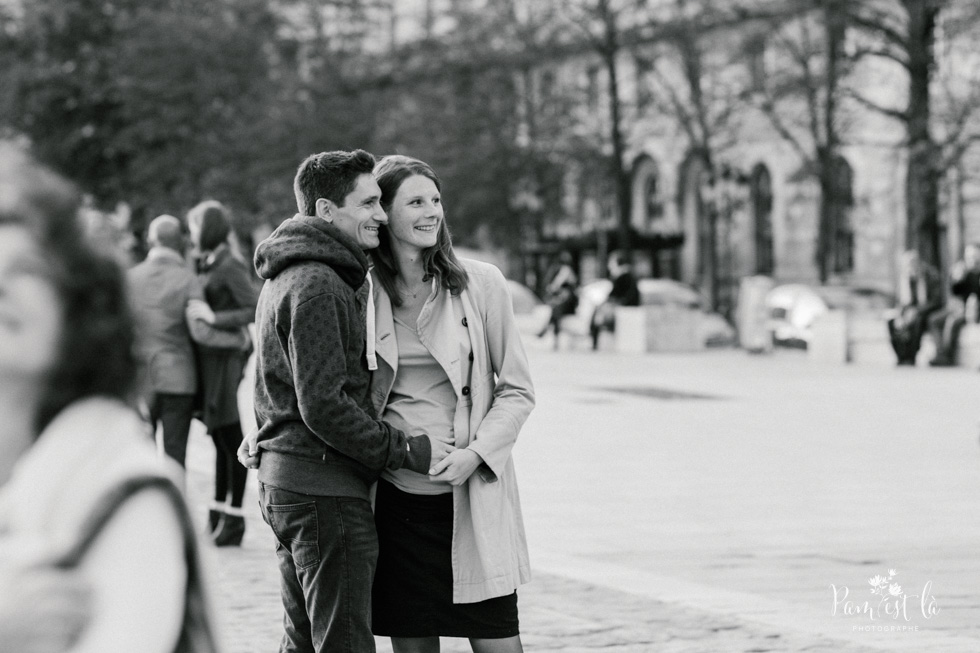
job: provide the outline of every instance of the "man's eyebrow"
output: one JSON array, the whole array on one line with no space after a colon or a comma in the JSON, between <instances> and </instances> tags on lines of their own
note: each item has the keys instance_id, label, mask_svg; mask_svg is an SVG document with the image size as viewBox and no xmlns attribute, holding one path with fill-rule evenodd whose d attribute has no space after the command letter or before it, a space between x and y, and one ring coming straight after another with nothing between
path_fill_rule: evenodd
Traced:
<instances>
[{"instance_id":1,"label":"man's eyebrow","mask_svg":"<svg viewBox=\"0 0 980 653\"><path fill-rule=\"evenodd\" d=\"M377 200L380 200L381 196L381 194L376 194L369 196L362 201L362 204L365 204L370 203Z\"/></svg>"}]
</instances>

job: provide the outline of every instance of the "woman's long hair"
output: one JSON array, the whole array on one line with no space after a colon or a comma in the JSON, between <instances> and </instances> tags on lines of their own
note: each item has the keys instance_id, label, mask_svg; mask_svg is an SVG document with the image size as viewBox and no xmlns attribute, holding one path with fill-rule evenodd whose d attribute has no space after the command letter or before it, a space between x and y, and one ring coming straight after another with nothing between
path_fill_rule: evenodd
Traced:
<instances>
[{"instance_id":1,"label":"woman's long hair","mask_svg":"<svg viewBox=\"0 0 980 653\"><path fill-rule=\"evenodd\" d=\"M422 263L426 281L435 277L439 286L458 296L468 285L468 276L453 251L451 235L444 215L439 228L436 245L422 250ZM420 175L430 179L441 193L441 182L430 166L420 160L402 155L391 155L382 159L375 167L374 174L382 192L381 207L388 211L402 183L411 176ZM371 251L375 271L383 287L391 299L393 306L402 306L403 299L395 284L399 275L392 247L390 232L385 226L379 230L380 247Z\"/></svg>"},{"instance_id":2,"label":"woman's long hair","mask_svg":"<svg viewBox=\"0 0 980 653\"><path fill-rule=\"evenodd\" d=\"M135 394L138 363L135 347L135 323L128 301L123 271L109 255L97 251L88 241L78 220L79 197L74 188L59 176L36 163L11 145L0 144L0 224L23 226L34 236L48 265L48 277L60 301L63 318L59 347L53 368L49 371L35 422L38 434L59 412L75 401L90 396L109 396L128 402Z\"/></svg>"}]
</instances>

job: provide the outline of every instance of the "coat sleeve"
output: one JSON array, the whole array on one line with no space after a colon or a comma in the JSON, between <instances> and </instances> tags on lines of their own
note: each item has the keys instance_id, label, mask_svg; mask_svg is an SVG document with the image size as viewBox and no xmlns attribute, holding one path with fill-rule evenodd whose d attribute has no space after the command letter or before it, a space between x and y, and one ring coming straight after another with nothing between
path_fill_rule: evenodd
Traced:
<instances>
[{"instance_id":1,"label":"coat sleeve","mask_svg":"<svg viewBox=\"0 0 980 653\"><path fill-rule=\"evenodd\" d=\"M426 474L430 463L430 447L426 436L406 437L404 433L369 415L346 392L344 386L348 377L347 352L350 347L362 348L364 344L351 341L352 335L347 327L349 323L348 304L331 292L311 298L297 306L292 317L288 343L289 357L299 412L306 426L319 438L332 448L374 470L406 468Z\"/></svg>"},{"instance_id":2,"label":"coat sleeve","mask_svg":"<svg viewBox=\"0 0 980 653\"><path fill-rule=\"evenodd\" d=\"M222 280L238 308L218 311L215 312L215 327L223 329L233 329L246 326L254 321L259 292L246 266L236 260L232 262L227 264Z\"/></svg>"},{"instance_id":3,"label":"coat sleeve","mask_svg":"<svg viewBox=\"0 0 980 653\"><path fill-rule=\"evenodd\" d=\"M502 474L518 436L520 430L534 406L535 400L527 357L521 341L513 311L513 307L506 281L498 269L492 268L491 274L479 277L473 274L472 279L484 282L483 289L485 301L480 307L484 314L484 325L489 356L496 380L491 407L482 421L472 442L468 448L478 453L497 478Z\"/></svg>"}]
</instances>

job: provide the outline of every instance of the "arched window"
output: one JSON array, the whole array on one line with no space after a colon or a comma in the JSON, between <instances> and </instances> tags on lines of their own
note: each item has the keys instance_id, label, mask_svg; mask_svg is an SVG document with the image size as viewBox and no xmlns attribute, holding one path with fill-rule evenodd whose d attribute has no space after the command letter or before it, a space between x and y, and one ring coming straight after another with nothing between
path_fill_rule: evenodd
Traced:
<instances>
[{"instance_id":1,"label":"arched window","mask_svg":"<svg viewBox=\"0 0 980 653\"><path fill-rule=\"evenodd\" d=\"M755 262L755 273L765 275L772 275L775 270L772 219L773 201L771 176L765 165L759 164L753 170L750 182L750 190L754 222Z\"/></svg>"},{"instance_id":2,"label":"arched window","mask_svg":"<svg viewBox=\"0 0 980 653\"><path fill-rule=\"evenodd\" d=\"M854 234L851 222L851 215L855 202L853 188L853 170L844 157L838 156L835 160L833 181L835 190L831 198L831 219L829 244L830 248L830 261L833 271L837 273L844 273L852 271L854 267Z\"/></svg>"},{"instance_id":3,"label":"arched window","mask_svg":"<svg viewBox=\"0 0 980 653\"><path fill-rule=\"evenodd\" d=\"M654 160L645 154L635 162L633 170L633 199L635 208L632 213L634 226L638 229L643 230L649 228L652 223L663 217L664 213L663 199L658 166Z\"/></svg>"},{"instance_id":4,"label":"arched window","mask_svg":"<svg viewBox=\"0 0 980 653\"><path fill-rule=\"evenodd\" d=\"M648 221L653 221L663 216L663 206L659 189L659 178L654 168L645 180L643 190L645 212Z\"/></svg>"}]
</instances>

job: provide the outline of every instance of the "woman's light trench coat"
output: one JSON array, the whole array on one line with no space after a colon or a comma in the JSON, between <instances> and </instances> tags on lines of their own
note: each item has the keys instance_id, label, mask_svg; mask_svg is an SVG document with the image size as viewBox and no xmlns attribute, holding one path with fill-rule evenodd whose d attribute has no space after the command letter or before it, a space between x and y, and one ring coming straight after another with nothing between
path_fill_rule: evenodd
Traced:
<instances>
[{"instance_id":1,"label":"woman's light trench coat","mask_svg":"<svg viewBox=\"0 0 980 653\"><path fill-rule=\"evenodd\" d=\"M426 305L419 318L419 338L446 372L457 395L457 407L454 419L455 447L475 450L485 461L466 483L454 488L454 513L452 551L454 603L472 603L512 593L518 586L530 580L528 552L511 452L523 424L535 403L526 355L517 328L506 280L495 266L462 258L461 262L469 276L468 288L454 298L447 289L438 289L435 299ZM380 417L383 413L399 364L391 301L379 282L374 285L376 350L380 364L372 379L372 399Z\"/></svg>"}]
</instances>

